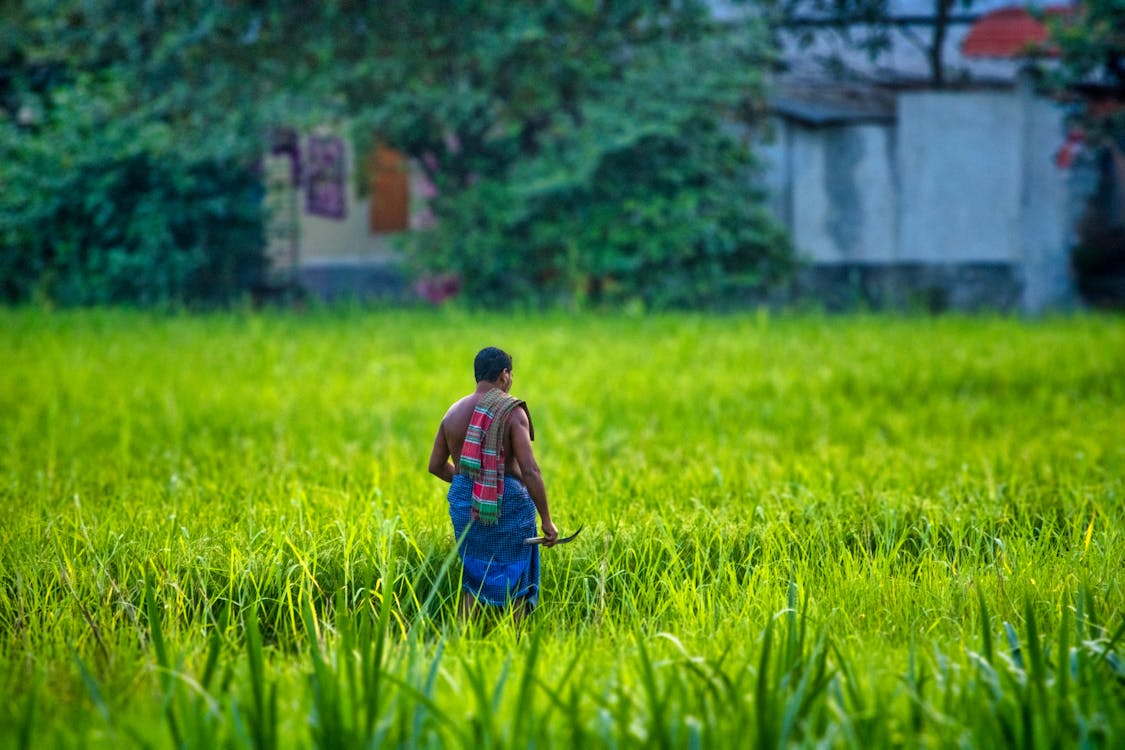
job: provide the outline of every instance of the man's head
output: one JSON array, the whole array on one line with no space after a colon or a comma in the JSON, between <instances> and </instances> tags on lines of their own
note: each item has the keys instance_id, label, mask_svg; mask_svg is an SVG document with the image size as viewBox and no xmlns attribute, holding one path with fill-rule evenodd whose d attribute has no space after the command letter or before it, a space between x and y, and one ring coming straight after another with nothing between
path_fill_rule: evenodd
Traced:
<instances>
[{"instance_id":1,"label":"man's head","mask_svg":"<svg viewBox=\"0 0 1125 750\"><path fill-rule=\"evenodd\" d=\"M512 367L512 359L507 353L497 347L486 347L477 354L474 361L475 382L480 383L486 381L495 383L499 381L504 372L508 372L508 383L510 387L510 378Z\"/></svg>"}]
</instances>

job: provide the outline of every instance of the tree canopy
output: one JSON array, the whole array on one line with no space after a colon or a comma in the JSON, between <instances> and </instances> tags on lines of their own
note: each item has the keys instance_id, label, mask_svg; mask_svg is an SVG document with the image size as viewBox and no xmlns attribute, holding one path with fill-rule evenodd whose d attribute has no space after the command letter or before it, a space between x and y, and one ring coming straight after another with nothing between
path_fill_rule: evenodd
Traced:
<instances>
[{"instance_id":1,"label":"tree canopy","mask_svg":"<svg viewBox=\"0 0 1125 750\"><path fill-rule=\"evenodd\" d=\"M1083 0L1072 13L1051 18L1051 43L1057 47L1059 62L1053 73L1054 84L1070 103L1072 120L1083 144L1080 159L1093 179L1084 214L1079 222L1076 243L1072 251L1072 261L1079 289L1093 304L1125 308L1125 191L1120 164L1125 162L1125 4L1119 0Z\"/></svg>"},{"instance_id":2,"label":"tree canopy","mask_svg":"<svg viewBox=\"0 0 1125 750\"><path fill-rule=\"evenodd\" d=\"M951 78L944 48L952 25L959 20L956 15L971 11L975 0L929 0L929 11L908 15L894 9L890 0L765 0L773 24L779 33L795 38L799 46L807 49L819 36L834 35L874 60L893 46L896 36L915 47L925 58L929 73L929 83L935 88L944 88ZM840 60L828 60L829 66L841 67Z\"/></svg>"},{"instance_id":3,"label":"tree canopy","mask_svg":"<svg viewBox=\"0 0 1125 750\"><path fill-rule=\"evenodd\" d=\"M240 105L249 79L239 74L235 40L231 4L22 0L0 5L0 181L0 293L11 301L39 295L66 304L133 302L146 304L197 299L229 299L253 284L262 269L263 221L260 182L253 168L261 143L262 111Z\"/></svg>"},{"instance_id":4,"label":"tree canopy","mask_svg":"<svg viewBox=\"0 0 1125 750\"><path fill-rule=\"evenodd\" d=\"M435 206L441 221L438 231L415 237L414 257L460 272L474 298L499 302L513 297L638 296L653 304L708 302L734 284L759 283L782 270L788 246L782 234L764 212L751 184L754 163L734 124L755 118L762 99L764 67L770 62L759 30L747 24L729 25L713 20L705 3L661 2L585 3L562 1L472 5L463 16L449 14L443 3L423 12L411 3L382 6L395 33L383 36L365 66L344 66L340 87L362 133L375 133L417 158L441 192Z\"/></svg>"},{"instance_id":5,"label":"tree canopy","mask_svg":"<svg viewBox=\"0 0 1125 750\"><path fill-rule=\"evenodd\" d=\"M1060 63L1055 82L1061 89L1069 91L1079 106L1076 114L1090 133L1097 137L1111 137L1119 139L1125 147L1125 4L1118 0L1081 0L1073 14L1060 15L1050 20L1052 42L1058 49Z\"/></svg>"},{"instance_id":6,"label":"tree canopy","mask_svg":"<svg viewBox=\"0 0 1125 750\"><path fill-rule=\"evenodd\" d=\"M0 204L0 236L6 249L37 257L38 270L20 261L0 266L8 296L17 296L68 253L81 257L80 267L105 264L107 243L119 261L159 255L159 246L198 271L207 254L205 224L224 225L223 212L254 220L246 190L202 192L197 171L227 175L247 173L270 125L307 125L330 118L350 123L357 144L385 143L412 156L440 191L433 204L439 228L409 238L409 254L419 268L459 272L472 298L484 302L638 297L653 305L715 302L737 285L761 284L785 272L790 247L752 186L755 166L743 126L760 114L769 48L755 21L717 21L701 0L554 0L501 3L388 0L384 2L267 0L243 3L155 3L138 0L26 0L5 5L0 48L0 139L6 163L0 178L24 186ZM131 178L112 189L93 173L116 174L138 154L151 175L171 168L160 188ZM202 198L216 210L191 232L158 220ZM64 238L36 236L30 228L48 218L60 228L76 216L84 226L110 223L107 236L80 229Z\"/></svg>"}]
</instances>

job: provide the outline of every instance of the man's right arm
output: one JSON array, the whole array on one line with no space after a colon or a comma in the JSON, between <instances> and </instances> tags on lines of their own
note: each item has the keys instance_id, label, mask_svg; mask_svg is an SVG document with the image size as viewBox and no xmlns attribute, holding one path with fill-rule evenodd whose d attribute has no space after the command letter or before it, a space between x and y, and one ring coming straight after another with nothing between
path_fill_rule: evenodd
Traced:
<instances>
[{"instance_id":1,"label":"man's right arm","mask_svg":"<svg viewBox=\"0 0 1125 750\"><path fill-rule=\"evenodd\" d=\"M446 482L452 482L454 470L447 442L444 435L444 419L438 429L430 456L428 468L429 472Z\"/></svg>"},{"instance_id":2,"label":"man's right arm","mask_svg":"<svg viewBox=\"0 0 1125 750\"><path fill-rule=\"evenodd\" d=\"M540 516L543 534L547 539L546 546L553 546L558 537L558 531L551 519L547 495L541 472L532 452L529 418L523 409L518 408L513 410L509 422L509 428L511 432L512 449L521 471L523 482Z\"/></svg>"}]
</instances>

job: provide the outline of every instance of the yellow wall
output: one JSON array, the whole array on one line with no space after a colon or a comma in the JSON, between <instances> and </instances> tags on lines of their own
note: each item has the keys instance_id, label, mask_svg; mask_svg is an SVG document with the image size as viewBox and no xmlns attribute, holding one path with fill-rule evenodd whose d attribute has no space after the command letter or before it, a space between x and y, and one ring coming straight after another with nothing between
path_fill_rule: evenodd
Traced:
<instances>
[{"instance_id":1,"label":"yellow wall","mask_svg":"<svg viewBox=\"0 0 1125 750\"><path fill-rule=\"evenodd\" d=\"M357 179L357 169L365 169L367 160L357 157L350 139L341 135L344 142L346 211L344 218L338 219L309 214L306 208L306 194L303 186L294 186L290 177L290 160L288 156L267 155L264 160L267 183L267 204L270 209L270 257L276 269L291 265L293 253L287 249L296 242L296 265L343 263L386 263L396 260L400 254L392 242L398 232L374 233L369 230L369 208L370 194L360 194L357 187L367 184L367 176ZM410 165L410 228L422 228L426 223L426 205L419 196L423 194L425 179L415 164ZM339 135L343 130L317 129L314 133L320 135ZM308 133L301 133L302 159L307 147Z\"/></svg>"}]
</instances>

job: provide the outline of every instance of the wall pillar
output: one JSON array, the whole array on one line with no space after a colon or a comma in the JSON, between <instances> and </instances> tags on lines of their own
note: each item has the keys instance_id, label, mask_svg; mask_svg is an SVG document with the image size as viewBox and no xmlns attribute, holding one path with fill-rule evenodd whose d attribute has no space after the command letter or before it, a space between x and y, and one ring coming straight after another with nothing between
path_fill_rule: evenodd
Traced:
<instances>
[{"instance_id":1,"label":"wall pillar","mask_svg":"<svg viewBox=\"0 0 1125 750\"><path fill-rule=\"evenodd\" d=\"M1067 172L1056 165L1055 156L1065 137L1062 109L1054 101L1037 95L1034 77L1029 73L1022 73L1017 85L1022 123L1014 134L1021 138L1020 174L1021 186L1018 232L1023 277L1022 312L1033 315L1073 308L1078 302L1069 260L1069 247L1072 235L1068 209Z\"/></svg>"}]
</instances>

